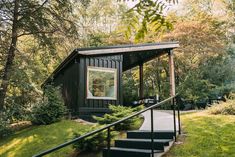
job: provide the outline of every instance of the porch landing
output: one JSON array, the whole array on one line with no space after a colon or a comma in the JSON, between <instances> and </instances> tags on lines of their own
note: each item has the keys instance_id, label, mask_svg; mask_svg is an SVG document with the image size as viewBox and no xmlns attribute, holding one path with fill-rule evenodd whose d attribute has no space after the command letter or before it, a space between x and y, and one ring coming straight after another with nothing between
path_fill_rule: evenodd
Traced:
<instances>
[{"instance_id":1,"label":"porch landing","mask_svg":"<svg viewBox=\"0 0 235 157\"><path fill-rule=\"evenodd\" d=\"M174 127L173 112L172 110L155 110L153 111L154 121L154 130L163 130L174 131ZM142 125L139 130L151 130L151 118L150 109L142 114L144 118L144 121ZM176 128L178 132L178 121L176 116Z\"/></svg>"},{"instance_id":2,"label":"porch landing","mask_svg":"<svg viewBox=\"0 0 235 157\"><path fill-rule=\"evenodd\" d=\"M155 110L153 111L154 121L154 130L163 131L163 130L174 131L174 125L173 127L174 122L173 117L173 111L171 110ZM144 118L144 121L140 129L138 130L146 130L150 131L151 129L151 116L150 109L142 114ZM168 146L165 146L164 150L165 151L160 153L156 153L155 152L154 157L161 157L167 153L173 145L174 143L174 141L171 141ZM178 129L179 131L177 116L176 119L176 129L178 133Z\"/></svg>"}]
</instances>

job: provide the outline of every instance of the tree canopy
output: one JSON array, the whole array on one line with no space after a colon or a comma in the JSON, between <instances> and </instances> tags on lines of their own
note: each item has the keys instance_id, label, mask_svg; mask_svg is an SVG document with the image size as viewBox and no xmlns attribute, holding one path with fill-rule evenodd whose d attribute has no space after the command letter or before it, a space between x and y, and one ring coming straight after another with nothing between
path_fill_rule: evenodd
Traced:
<instances>
[{"instance_id":1,"label":"tree canopy","mask_svg":"<svg viewBox=\"0 0 235 157\"><path fill-rule=\"evenodd\" d=\"M49 75L53 70L69 53L73 49L79 47L83 47L107 45L115 45L127 43L140 43L166 41L179 41L181 47L175 51L175 58L177 90L184 98L196 100L204 99L214 95L218 95L228 93L234 90L234 51L235 34L234 33L234 14L235 0L216 1L210 0L203 1L201 0L192 0L179 2L176 0L140 0L130 9L126 4L111 0L82 0L78 1L68 0L61 1L57 0L52 1L46 0L2 0L0 3L0 71L0 108L10 110L12 117L20 119L19 115L23 115L27 113L29 109L38 99L42 97L41 84ZM144 65L144 78L145 96L154 95L159 94L161 98L169 97L169 81L168 60L163 56ZM123 79L125 95L124 99L129 102L138 98L138 88L139 82L138 69L133 69L123 74Z\"/></svg>"}]
</instances>

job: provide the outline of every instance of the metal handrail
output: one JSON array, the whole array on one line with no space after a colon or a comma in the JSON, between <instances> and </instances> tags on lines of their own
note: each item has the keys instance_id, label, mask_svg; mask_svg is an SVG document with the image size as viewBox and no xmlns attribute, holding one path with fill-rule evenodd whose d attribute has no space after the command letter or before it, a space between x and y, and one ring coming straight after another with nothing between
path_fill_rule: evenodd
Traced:
<instances>
[{"instance_id":1,"label":"metal handrail","mask_svg":"<svg viewBox=\"0 0 235 157\"><path fill-rule=\"evenodd\" d=\"M175 128L175 114L174 99L179 95L177 93L176 95L168 98L158 103L144 109L133 114L115 122L107 125L107 126L101 128L93 131L89 133L83 135L70 141L66 142L55 147L42 152L33 156L34 157L41 157L48 154L60 149L74 143L87 137L91 136L95 134L103 131L107 129L108 131L108 138L110 138L110 128L125 121L141 114L149 110L152 110L155 108L160 106L171 100L173 100L172 102L174 111L174 127ZM151 126L151 131L153 131L153 120L151 120L152 122ZM176 136L176 129L175 129L174 130ZM110 143L109 146L107 147L110 147ZM107 140L110 141L110 139ZM152 111L151 112L152 115Z\"/></svg>"}]
</instances>

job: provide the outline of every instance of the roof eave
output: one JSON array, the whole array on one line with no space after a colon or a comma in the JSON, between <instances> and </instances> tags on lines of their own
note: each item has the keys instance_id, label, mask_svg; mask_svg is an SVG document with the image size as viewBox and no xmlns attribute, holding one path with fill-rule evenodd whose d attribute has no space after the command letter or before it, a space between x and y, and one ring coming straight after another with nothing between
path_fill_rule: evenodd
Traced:
<instances>
[{"instance_id":1,"label":"roof eave","mask_svg":"<svg viewBox=\"0 0 235 157\"><path fill-rule=\"evenodd\" d=\"M111 46L107 47L91 48L80 48L76 49L67 57L66 57L63 61L53 72L43 83L41 86L42 88L49 82L57 75L59 71L66 67L77 55L82 55L86 56L93 55L105 55L119 53L135 52L152 50L167 49L172 49L180 47L179 42L164 42L160 43L151 43L147 44L129 45Z\"/></svg>"},{"instance_id":2,"label":"roof eave","mask_svg":"<svg viewBox=\"0 0 235 157\"><path fill-rule=\"evenodd\" d=\"M171 42L173 43L154 44L156 45L150 44L152 45L139 45L122 47L116 47L104 49L93 49L77 50L79 54L88 56L89 55L103 55L119 53L135 52L144 51L152 50L167 49L172 49L180 47L178 42Z\"/></svg>"}]
</instances>

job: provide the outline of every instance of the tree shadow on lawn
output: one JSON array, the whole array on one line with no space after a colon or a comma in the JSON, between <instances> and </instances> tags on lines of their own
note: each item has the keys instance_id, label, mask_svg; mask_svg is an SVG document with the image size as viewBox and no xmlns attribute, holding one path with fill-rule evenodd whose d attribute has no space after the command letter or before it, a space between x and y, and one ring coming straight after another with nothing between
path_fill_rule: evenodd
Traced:
<instances>
[{"instance_id":1,"label":"tree shadow on lawn","mask_svg":"<svg viewBox=\"0 0 235 157\"><path fill-rule=\"evenodd\" d=\"M3 157L12 157L16 156L19 157L23 157L35 155L35 154L53 147L65 142L73 138L73 132L79 132L87 128L88 128L88 126L82 125L75 122L65 121L61 121L63 122L56 123L49 125L33 126L24 130L17 132L11 136L0 141L0 156ZM68 152L70 152L73 150L72 146L68 146L48 156L67 156Z\"/></svg>"}]
</instances>

